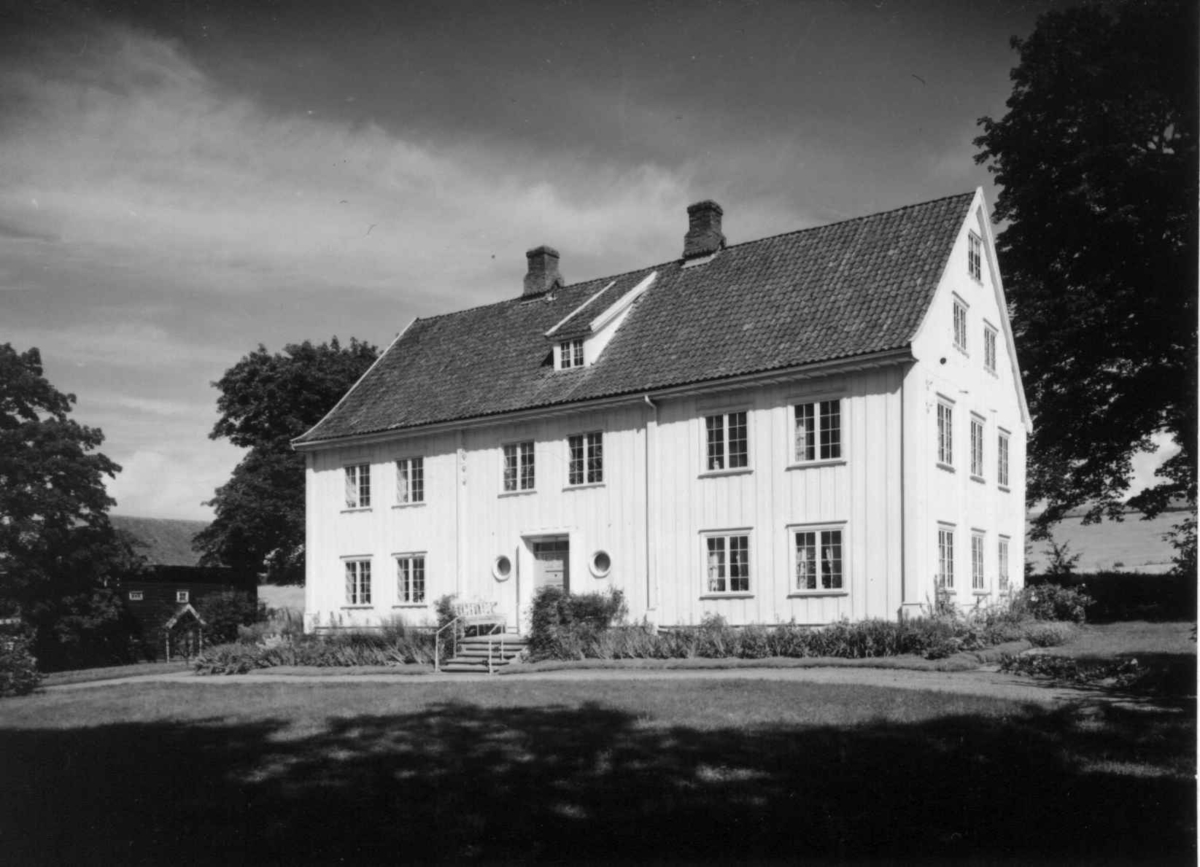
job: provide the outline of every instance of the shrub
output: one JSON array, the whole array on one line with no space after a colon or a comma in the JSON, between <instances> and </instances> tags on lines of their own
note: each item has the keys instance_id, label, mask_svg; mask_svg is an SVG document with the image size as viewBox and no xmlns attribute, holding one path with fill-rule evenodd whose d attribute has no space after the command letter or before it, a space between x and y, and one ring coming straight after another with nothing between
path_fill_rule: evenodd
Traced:
<instances>
[{"instance_id":1,"label":"shrub","mask_svg":"<svg viewBox=\"0 0 1200 867\"><path fill-rule=\"evenodd\" d=\"M1082 661L1069 657L1062 657L1036 653L1018 655L1003 654L999 668L1003 672L1085 684L1103 680L1114 680L1118 686L1129 686L1139 680L1145 673L1136 659Z\"/></svg>"},{"instance_id":2,"label":"shrub","mask_svg":"<svg viewBox=\"0 0 1200 867\"><path fill-rule=\"evenodd\" d=\"M434 655L434 639L431 632L393 623L373 632L363 631L303 636L273 645L234 642L205 648L194 663L198 674L241 674L255 669L282 666L339 667L432 664Z\"/></svg>"},{"instance_id":3,"label":"shrub","mask_svg":"<svg viewBox=\"0 0 1200 867\"><path fill-rule=\"evenodd\" d=\"M1076 637L1078 630L1074 623L1054 621L1037 621L1027 625L1024 631L1023 637L1037 647L1053 647L1068 643Z\"/></svg>"},{"instance_id":4,"label":"shrub","mask_svg":"<svg viewBox=\"0 0 1200 867\"><path fill-rule=\"evenodd\" d=\"M31 643L29 631L24 628L11 629L0 626L0 697L23 695L30 693L36 689L42 677L37 667L37 661L31 651Z\"/></svg>"},{"instance_id":5,"label":"shrub","mask_svg":"<svg viewBox=\"0 0 1200 867\"><path fill-rule=\"evenodd\" d=\"M267 615L265 604L256 601L249 593L230 590L205 595L197 600L194 607L204 623L203 632L206 641L211 644L222 644L239 640L239 627L246 627L266 621Z\"/></svg>"},{"instance_id":6,"label":"shrub","mask_svg":"<svg viewBox=\"0 0 1200 867\"><path fill-rule=\"evenodd\" d=\"M531 626L528 647L532 659L581 659L589 646L593 646L599 633L624 619L627 609L622 591L613 588L606 593L568 594L558 587L548 586L537 589L531 611Z\"/></svg>"},{"instance_id":7,"label":"shrub","mask_svg":"<svg viewBox=\"0 0 1200 867\"><path fill-rule=\"evenodd\" d=\"M1087 620L1091 622L1109 622L1121 620L1194 620L1197 601L1197 584L1195 574L1152 574L1110 571L1087 574L1066 579L1052 579L1045 575L1035 576L1027 581L1027 586L1041 588L1052 585L1076 589L1086 586L1086 595L1095 601L1087 607Z\"/></svg>"},{"instance_id":8,"label":"shrub","mask_svg":"<svg viewBox=\"0 0 1200 867\"><path fill-rule=\"evenodd\" d=\"M125 606L119 594L108 588L99 588L89 592L36 603L28 610L28 619L35 629L31 647L43 671L77 669L134 662L144 657L140 625Z\"/></svg>"},{"instance_id":9,"label":"shrub","mask_svg":"<svg viewBox=\"0 0 1200 867\"><path fill-rule=\"evenodd\" d=\"M1077 587L1068 587L1047 583L1022 588L1013 598L1012 605L1015 612L1039 620L1055 620L1082 623L1086 620L1086 609L1094 604L1094 600L1085 592L1082 583Z\"/></svg>"}]
</instances>

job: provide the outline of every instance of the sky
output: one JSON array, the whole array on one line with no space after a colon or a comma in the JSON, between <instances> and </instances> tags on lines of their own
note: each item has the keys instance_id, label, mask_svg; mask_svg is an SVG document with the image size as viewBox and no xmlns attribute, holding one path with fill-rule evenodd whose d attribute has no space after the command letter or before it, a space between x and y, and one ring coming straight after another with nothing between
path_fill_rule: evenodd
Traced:
<instances>
[{"instance_id":1,"label":"sky","mask_svg":"<svg viewBox=\"0 0 1200 867\"><path fill-rule=\"evenodd\" d=\"M124 468L108 486L118 514L209 519L212 491L227 479L242 452L208 435L217 419L215 380L261 343L274 352L295 341L360 338L384 348L410 320L520 295L527 249L545 243L559 249L564 277L571 283L679 257L689 202L719 200L730 244L984 187L992 203L998 191L973 159L978 117L1003 115L1016 57L1008 38L1027 34L1053 2L716 2L402 2L398 0L65 2L0 0L0 343L39 348L48 379L78 399L73 417L105 432L104 452ZM1158 459L1148 454L1134 464L1147 480Z\"/></svg>"}]
</instances>

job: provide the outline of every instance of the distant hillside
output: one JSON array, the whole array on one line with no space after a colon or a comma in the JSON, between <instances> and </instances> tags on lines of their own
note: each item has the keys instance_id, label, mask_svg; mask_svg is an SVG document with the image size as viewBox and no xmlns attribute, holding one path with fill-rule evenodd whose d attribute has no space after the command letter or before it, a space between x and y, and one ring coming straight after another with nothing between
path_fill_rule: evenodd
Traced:
<instances>
[{"instance_id":1,"label":"distant hillside","mask_svg":"<svg viewBox=\"0 0 1200 867\"><path fill-rule=\"evenodd\" d=\"M1186 517L1187 509L1183 503L1147 522L1137 512L1129 512L1123 521L1104 521L1089 525L1082 524L1083 509L1077 510L1051 530L1055 542L1069 544L1071 553L1081 555L1077 568L1081 573L1114 570L1159 573L1168 571L1172 567L1173 548L1162 537ZM1048 566L1047 543L1034 541L1030 557L1037 573Z\"/></svg>"},{"instance_id":2,"label":"distant hillside","mask_svg":"<svg viewBox=\"0 0 1200 867\"><path fill-rule=\"evenodd\" d=\"M113 527L132 536L136 553L146 557L150 565L173 566L197 566L200 555L191 548L193 537L209 525L203 521L151 518L116 515L109 515Z\"/></svg>"}]
</instances>

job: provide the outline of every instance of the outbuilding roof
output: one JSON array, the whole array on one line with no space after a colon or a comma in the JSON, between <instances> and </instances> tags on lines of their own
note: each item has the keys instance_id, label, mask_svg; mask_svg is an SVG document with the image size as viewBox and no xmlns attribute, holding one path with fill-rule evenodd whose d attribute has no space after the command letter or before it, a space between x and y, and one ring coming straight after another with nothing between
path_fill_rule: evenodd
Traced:
<instances>
[{"instance_id":1,"label":"outbuilding roof","mask_svg":"<svg viewBox=\"0 0 1200 867\"><path fill-rule=\"evenodd\" d=\"M729 246L708 261L688 268L680 260L453 313L415 320L346 396L321 422L294 442L299 445L632 394L896 350L909 346L931 300L974 195L966 193L890 211ZM610 283L597 312L652 274L657 276L595 362L579 369L555 370L548 330Z\"/></svg>"}]
</instances>

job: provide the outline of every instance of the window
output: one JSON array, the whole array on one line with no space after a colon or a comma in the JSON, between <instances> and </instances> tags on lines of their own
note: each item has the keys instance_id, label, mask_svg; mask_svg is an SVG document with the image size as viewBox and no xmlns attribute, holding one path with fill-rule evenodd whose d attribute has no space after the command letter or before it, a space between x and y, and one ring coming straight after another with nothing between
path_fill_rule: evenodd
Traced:
<instances>
[{"instance_id":1,"label":"window","mask_svg":"<svg viewBox=\"0 0 1200 867\"><path fill-rule=\"evenodd\" d=\"M796 592L844 590L843 549L843 534L841 529L804 529L794 531Z\"/></svg>"},{"instance_id":2,"label":"window","mask_svg":"<svg viewBox=\"0 0 1200 867\"><path fill-rule=\"evenodd\" d=\"M507 555L498 555L493 562L492 573L495 579L499 581L506 581L510 576L512 572L512 561Z\"/></svg>"},{"instance_id":3,"label":"window","mask_svg":"<svg viewBox=\"0 0 1200 867\"><path fill-rule=\"evenodd\" d=\"M345 466L345 500L347 509L369 508L371 495L370 490L370 465L366 464Z\"/></svg>"},{"instance_id":4,"label":"window","mask_svg":"<svg viewBox=\"0 0 1200 867\"><path fill-rule=\"evenodd\" d=\"M371 605L371 561L365 560L345 560L345 577L346 605Z\"/></svg>"},{"instance_id":5,"label":"window","mask_svg":"<svg viewBox=\"0 0 1200 867\"><path fill-rule=\"evenodd\" d=\"M603 438L602 431L568 436L569 454L569 464L568 483L572 485L595 484L603 482Z\"/></svg>"},{"instance_id":6,"label":"window","mask_svg":"<svg viewBox=\"0 0 1200 867\"><path fill-rule=\"evenodd\" d=\"M971 450L971 462L970 471L972 477L982 481L984 466L983 448L984 438L984 421L977 417L972 417L970 422Z\"/></svg>"},{"instance_id":7,"label":"window","mask_svg":"<svg viewBox=\"0 0 1200 867\"><path fill-rule=\"evenodd\" d=\"M706 586L708 594L745 593L750 592L750 580L748 535L722 535L705 537L707 558L706 573L707 582Z\"/></svg>"},{"instance_id":8,"label":"window","mask_svg":"<svg viewBox=\"0 0 1200 867\"><path fill-rule=\"evenodd\" d=\"M938 441L938 462L946 466L953 466L953 408L948 404L939 401L937 409Z\"/></svg>"},{"instance_id":9,"label":"window","mask_svg":"<svg viewBox=\"0 0 1200 867\"><path fill-rule=\"evenodd\" d=\"M967 306L957 298L954 300L953 313L954 341L955 347L965 353L967 352Z\"/></svg>"},{"instance_id":10,"label":"window","mask_svg":"<svg viewBox=\"0 0 1200 867\"><path fill-rule=\"evenodd\" d=\"M570 369L584 366L583 339L574 339L561 342L558 347L559 369Z\"/></svg>"},{"instance_id":11,"label":"window","mask_svg":"<svg viewBox=\"0 0 1200 867\"><path fill-rule=\"evenodd\" d=\"M706 417L707 451L707 470L712 471L743 468L748 467L747 413L743 411L716 415Z\"/></svg>"},{"instance_id":12,"label":"window","mask_svg":"<svg viewBox=\"0 0 1200 867\"><path fill-rule=\"evenodd\" d=\"M998 543L998 579L1000 592L1007 592L1009 588L1009 538L1001 536Z\"/></svg>"},{"instance_id":13,"label":"window","mask_svg":"<svg viewBox=\"0 0 1200 867\"><path fill-rule=\"evenodd\" d=\"M953 591L954 585L954 530L949 527L938 527L938 562L937 587Z\"/></svg>"},{"instance_id":14,"label":"window","mask_svg":"<svg viewBox=\"0 0 1200 867\"><path fill-rule=\"evenodd\" d=\"M982 532L973 532L971 540L972 582L972 590L977 591L982 591L986 589L984 573L984 551L985 537Z\"/></svg>"},{"instance_id":15,"label":"window","mask_svg":"<svg viewBox=\"0 0 1200 867\"><path fill-rule=\"evenodd\" d=\"M142 601L144 598L144 591L129 591L128 597L130 601Z\"/></svg>"},{"instance_id":16,"label":"window","mask_svg":"<svg viewBox=\"0 0 1200 867\"><path fill-rule=\"evenodd\" d=\"M982 241L980 235L970 231L968 239L968 268L970 276L977 281L982 282Z\"/></svg>"},{"instance_id":17,"label":"window","mask_svg":"<svg viewBox=\"0 0 1200 867\"><path fill-rule=\"evenodd\" d=\"M1007 488L1009 484L1009 434L1005 432L1001 431L998 436L998 451L997 478L998 484L1002 487Z\"/></svg>"},{"instance_id":18,"label":"window","mask_svg":"<svg viewBox=\"0 0 1200 867\"><path fill-rule=\"evenodd\" d=\"M990 326L985 326L984 335L984 366L987 371L994 374L996 373L996 347L997 333L995 329Z\"/></svg>"},{"instance_id":19,"label":"window","mask_svg":"<svg viewBox=\"0 0 1200 867\"><path fill-rule=\"evenodd\" d=\"M503 491L509 492L533 490L535 485L534 443L530 442L516 443L503 446L504 460L503 483Z\"/></svg>"},{"instance_id":20,"label":"window","mask_svg":"<svg viewBox=\"0 0 1200 867\"><path fill-rule=\"evenodd\" d=\"M423 457L418 457L396 460L396 503L402 505L420 503L424 502Z\"/></svg>"},{"instance_id":21,"label":"window","mask_svg":"<svg viewBox=\"0 0 1200 867\"><path fill-rule=\"evenodd\" d=\"M832 460L841 458L841 400L829 400L795 405L794 410L794 459L797 463L821 460Z\"/></svg>"},{"instance_id":22,"label":"window","mask_svg":"<svg viewBox=\"0 0 1200 867\"><path fill-rule=\"evenodd\" d=\"M176 603L188 603L190 598L189 591L176 591Z\"/></svg>"},{"instance_id":23,"label":"window","mask_svg":"<svg viewBox=\"0 0 1200 867\"><path fill-rule=\"evenodd\" d=\"M593 554L589 564L589 568L593 576L597 578L603 578L607 576L611 570L611 557L605 550L598 550Z\"/></svg>"},{"instance_id":24,"label":"window","mask_svg":"<svg viewBox=\"0 0 1200 867\"><path fill-rule=\"evenodd\" d=\"M412 555L400 555L396 557L397 577L397 600L399 604L423 604L425 600L425 557L422 553Z\"/></svg>"}]
</instances>

